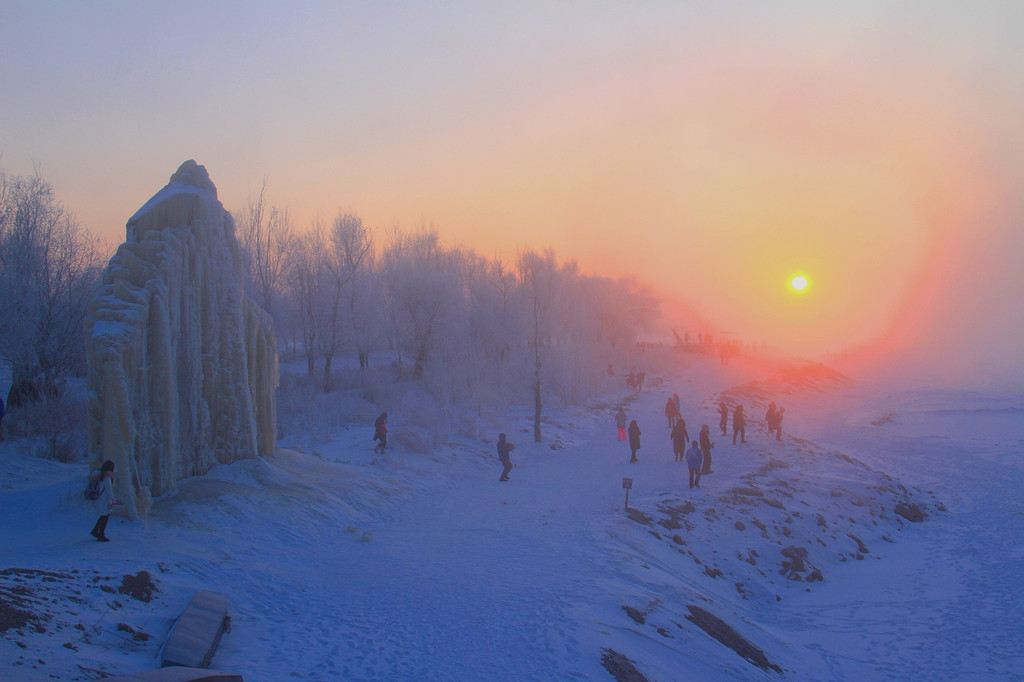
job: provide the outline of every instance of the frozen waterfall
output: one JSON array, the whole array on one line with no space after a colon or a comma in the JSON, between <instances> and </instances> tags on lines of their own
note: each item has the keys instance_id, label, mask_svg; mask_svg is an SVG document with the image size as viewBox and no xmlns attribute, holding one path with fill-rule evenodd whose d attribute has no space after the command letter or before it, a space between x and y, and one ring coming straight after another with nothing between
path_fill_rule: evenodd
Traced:
<instances>
[{"instance_id":1,"label":"frozen waterfall","mask_svg":"<svg viewBox=\"0 0 1024 682\"><path fill-rule=\"evenodd\" d=\"M88 361L88 443L92 467L106 459L115 461L119 495L132 519L147 513L151 497L164 493L180 479L205 473L214 465L274 452L278 363L272 319L244 294L242 259L231 216L223 207L205 168L192 160L184 162L166 185L128 221L126 238L104 272L101 294L91 303L85 326Z\"/></svg>"}]
</instances>

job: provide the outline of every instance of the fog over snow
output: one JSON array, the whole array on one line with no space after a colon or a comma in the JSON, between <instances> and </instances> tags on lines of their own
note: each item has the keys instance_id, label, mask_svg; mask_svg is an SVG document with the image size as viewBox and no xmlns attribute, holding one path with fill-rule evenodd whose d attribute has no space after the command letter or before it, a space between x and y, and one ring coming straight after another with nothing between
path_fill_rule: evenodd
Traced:
<instances>
[{"instance_id":1,"label":"fog over snow","mask_svg":"<svg viewBox=\"0 0 1024 682\"><path fill-rule=\"evenodd\" d=\"M374 454L369 421L337 424L326 438L288 431L276 455L217 467L156 501L147 522L112 519L105 545L87 535L96 513L81 497L83 467L32 458L9 441L1 446L5 473L0 489L4 549L0 583L5 627L21 612L23 621L0 632L0 677L21 680L84 680L154 668L166 633L197 589L221 591L229 600L233 628L222 639L211 667L243 674L246 680L583 680L619 679L680 680L1012 680L1024 672L1021 524L1023 520L1022 396L951 389L900 389L852 381L821 366L794 367L777 359L742 357L727 365L708 357L652 347L636 358L647 367L647 385L638 395L610 376L599 397L579 409L549 408L544 443L533 443L530 409L514 408L496 422L463 413L459 433L428 453L392 447L382 456ZM685 465L673 461L663 409L666 397L678 392L691 437L707 422L714 437L713 470L696 490L687 488ZM719 399L745 404L750 418L746 445L719 435L715 405ZM612 411L621 403L643 429L639 462L630 465L627 444L616 440ZM500 484L494 441L501 430L516 444L510 482ZM782 443L764 433L764 406L770 399L787 408ZM143 602L124 589L145 570L153 581L152 599ZM390 421L395 435L412 427L408 415L394 410ZM622 478L633 478L627 511Z\"/></svg>"},{"instance_id":2,"label":"fog over snow","mask_svg":"<svg viewBox=\"0 0 1024 682\"><path fill-rule=\"evenodd\" d=\"M1 388L49 371L41 388L62 398L8 411L0 455L0 680L90 680L155 669L169 631L199 589L226 595L232 620L211 664L253 682L292 680L1024 680L1024 267L1023 3L892 2L478 3L80 3L0 2L0 89L0 242L66 246L58 267L0 264ZM177 266L139 269L128 299L150 297L169 273L169 301L205 274L239 274L271 317L283 363L217 362L228 338L199 335L233 316L218 296L193 296L206 321L186 305L135 309L139 320L175 320L191 330L132 345L102 386L68 378L85 363L74 351L82 321L46 327L26 283L48 284L74 308L102 260L91 234L118 243L128 235ZM96 399L111 387L139 389L184 355L193 363L184 383L234 393L242 370L265 382L259 457L214 460L175 446L175 473L149 495L145 469L118 465L119 483L146 487L136 520L113 514L103 544L88 534L98 513L84 498L86 459L126 455L140 432L156 450L198 430L171 417L190 407L204 425L206 395L116 402L122 419L100 422ZM199 195L175 183L135 210L187 157L203 162L220 186L217 229L247 249L196 268L146 239L146 216ZM712 472L690 489L685 464L674 462L663 405L678 392L691 439L707 423L716 442ZM718 433L717 403L747 407L747 444ZM616 436L614 411L621 405L643 431L638 463ZM111 317L95 316L92 338L113 341L134 330L110 321L130 313L109 295ZM218 429L220 451L240 455L249 423L230 421ZM770 400L786 408L781 442L767 435L763 416ZM499 483L498 433L513 441L511 481ZM390 447L374 452L373 418L388 411ZM87 413L111 440L81 448ZM534 395L543 402L543 440L534 443ZM38 230L30 215L59 216L57 233ZM625 386L630 369L648 374L640 393ZM797 272L810 282L801 294L786 286ZM672 332L705 339L680 349ZM712 356L708 334L735 358ZM195 259L213 254L199 239Z\"/></svg>"}]
</instances>

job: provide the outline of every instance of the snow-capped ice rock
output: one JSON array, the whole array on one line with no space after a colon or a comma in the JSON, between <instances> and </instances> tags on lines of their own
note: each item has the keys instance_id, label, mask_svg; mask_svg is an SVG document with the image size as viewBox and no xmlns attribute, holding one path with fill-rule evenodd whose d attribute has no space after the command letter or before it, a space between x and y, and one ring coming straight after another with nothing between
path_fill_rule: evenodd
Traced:
<instances>
[{"instance_id":1,"label":"snow-capped ice rock","mask_svg":"<svg viewBox=\"0 0 1024 682\"><path fill-rule=\"evenodd\" d=\"M146 514L151 497L167 492L182 478L206 473L213 465L273 452L275 442L276 410L274 394L279 378L273 325L269 316L244 294L241 256L230 214L223 207L205 168L191 159L182 164L166 185L127 222L127 237L105 270L101 294L92 302L85 326L88 361L89 418L88 441L92 466L106 459L114 460L123 503L133 518Z\"/></svg>"}]
</instances>

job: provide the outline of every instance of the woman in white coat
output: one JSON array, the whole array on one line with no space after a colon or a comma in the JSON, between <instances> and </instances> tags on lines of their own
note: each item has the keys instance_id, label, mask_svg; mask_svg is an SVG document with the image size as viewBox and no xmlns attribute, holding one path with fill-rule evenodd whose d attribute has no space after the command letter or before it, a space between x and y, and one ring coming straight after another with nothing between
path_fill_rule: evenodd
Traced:
<instances>
[{"instance_id":1,"label":"woman in white coat","mask_svg":"<svg viewBox=\"0 0 1024 682\"><path fill-rule=\"evenodd\" d=\"M113 489L113 474L115 466L112 461L108 460L103 463L100 470L102 492L95 502L99 508L100 515L94 527L90 532L99 542L106 542L110 539L104 534L111 510L118 504Z\"/></svg>"}]
</instances>

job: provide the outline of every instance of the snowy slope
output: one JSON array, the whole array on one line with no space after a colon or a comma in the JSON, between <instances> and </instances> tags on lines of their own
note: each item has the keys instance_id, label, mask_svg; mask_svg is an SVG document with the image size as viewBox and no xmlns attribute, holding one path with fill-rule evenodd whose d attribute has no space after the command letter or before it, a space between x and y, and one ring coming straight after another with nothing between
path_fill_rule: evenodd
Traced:
<instances>
[{"instance_id":1,"label":"snowy slope","mask_svg":"<svg viewBox=\"0 0 1024 682\"><path fill-rule=\"evenodd\" d=\"M82 467L32 460L8 445L3 451L6 474L0 487L4 566L27 570L0 572L0 596L36 619L0 633L0 674L23 680L86 679L156 667L160 643L190 597L204 587L229 596L234 628L223 639L212 664L253 680L611 680L601 659L627 660L649 680L818 679L1015 679L1024 669L1021 573L1021 397L848 386L826 375L796 378L758 367L690 359L650 374L644 393L633 397L625 387L587 409L552 411L542 444L532 443L529 409L424 455L396 450L376 456L365 425L339 430L335 440L311 446L292 439L275 457L221 466L156 502L148 523L110 522L111 543L94 543L87 533L95 514L78 496ZM674 463L662 406L670 393L679 392L692 438L705 422L715 434L714 469L698 490L687 489L685 465ZM714 405L720 396L744 402L751 418L746 446L718 436ZM644 431L637 465L616 437L612 412L621 400ZM703 612L723 620L748 646L746 659L697 626ZM783 444L767 437L761 419L767 397L788 407ZM501 429L517 444L510 483L500 483L493 442ZM148 571L156 588L149 603L122 592L140 584L139 571ZM924 511L925 521L914 524L894 511L901 504ZM802 567L781 552L806 549ZM621 480L634 479L627 512ZM392 431L402 430L402 415L392 413Z\"/></svg>"}]
</instances>

